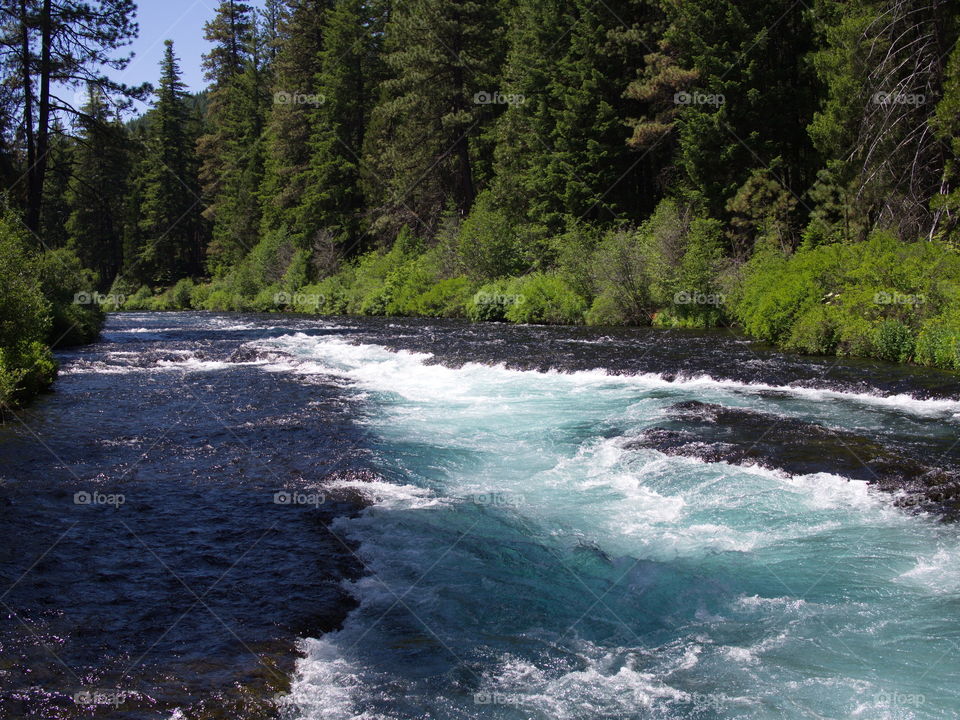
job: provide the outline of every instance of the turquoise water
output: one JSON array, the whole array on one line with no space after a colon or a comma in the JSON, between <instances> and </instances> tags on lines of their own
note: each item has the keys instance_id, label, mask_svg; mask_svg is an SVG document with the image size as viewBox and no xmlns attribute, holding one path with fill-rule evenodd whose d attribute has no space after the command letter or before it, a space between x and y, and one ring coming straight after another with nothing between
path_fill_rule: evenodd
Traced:
<instances>
[{"instance_id":1,"label":"turquoise water","mask_svg":"<svg viewBox=\"0 0 960 720\"><path fill-rule=\"evenodd\" d=\"M291 355L262 369L309 378L332 375L347 387L385 482L341 481L375 500L360 516L338 518L330 530L355 547L368 572L347 587L359 603L340 630L304 641L291 692L282 699L286 715L301 718L928 718L960 716L960 547L956 526L895 508L890 497L859 482L824 473L791 477L779 471L674 457L649 449L631 449L630 438L663 421L665 409L682 400L698 400L879 433L933 425L940 434L956 433L958 403L811 389L780 388L699 378L670 383L655 375L611 376L602 371L538 372L469 363L457 368L431 363L428 355L293 333L259 345Z\"/></svg>"}]
</instances>

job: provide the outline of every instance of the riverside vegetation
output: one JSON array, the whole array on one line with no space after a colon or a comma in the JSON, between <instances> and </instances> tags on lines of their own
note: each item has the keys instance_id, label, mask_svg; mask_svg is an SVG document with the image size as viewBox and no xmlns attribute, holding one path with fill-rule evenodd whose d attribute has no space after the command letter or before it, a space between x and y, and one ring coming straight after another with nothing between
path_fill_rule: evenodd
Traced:
<instances>
[{"instance_id":1,"label":"riverside vegetation","mask_svg":"<svg viewBox=\"0 0 960 720\"><path fill-rule=\"evenodd\" d=\"M63 303L76 293L103 299L104 310L188 309L446 317L515 322L703 328L736 325L754 337L803 353L856 355L960 370L960 162L960 12L946 0L817 0L811 4L764 0L503 0L494 3L446 0L332 0L314 3L268 0L262 8L223 0L205 27L207 90L191 95L183 85L173 43L168 41L150 111L124 121L125 104L149 91L115 84L78 52L44 65L42 51L5 65L12 89L3 119L4 180L11 203L33 235L17 238L17 217L5 219L3 322L1 399L48 381L51 364L43 342L64 325L91 328L96 311ZM102 62L136 32L129 1L101 0L114 24L70 36L71 15L54 24L60 40L95 47ZM43 39L43 13L68 11L40 6L15 14L1 41L14 48L25 37L58 53L62 46ZM36 90L51 81L87 87L87 100L79 111ZM34 237L53 250L41 255Z\"/></svg>"}]
</instances>

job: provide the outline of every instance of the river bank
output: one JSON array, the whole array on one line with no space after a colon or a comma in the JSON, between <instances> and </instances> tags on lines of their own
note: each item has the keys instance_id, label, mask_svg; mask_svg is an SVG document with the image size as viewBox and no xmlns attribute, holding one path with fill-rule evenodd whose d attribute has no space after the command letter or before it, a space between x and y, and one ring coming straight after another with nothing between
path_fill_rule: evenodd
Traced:
<instances>
[{"instance_id":1,"label":"river bank","mask_svg":"<svg viewBox=\"0 0 960 720\"><path fill-rule=\"evenodd\" d=\"M119 278L112 291L123 300L110 309L142 310L291 311L326 316L457 318L530 324L688 328L731 327L785 350L805 354L868 358L950 370L960 370L960 256L952 246L930 240L907 244L881 232L859 243L833 243L785 252L777 246L759 248L748 263L720 259L715 228L710 251L694 244L686 256L669 259L667 250L655 244L657 223L670 224L662 219L633 233L619 231L599 239L562 237L547 255L555 259L555 269L492 279L443 269L444 247L425 250L415 242L399 243L388 252L373 251L319 282L307 283L305 269L281 271L262 256L252 254L241 267L211 281L182 280L168 289L134 288Z\"/></svg>"}]
</instances>

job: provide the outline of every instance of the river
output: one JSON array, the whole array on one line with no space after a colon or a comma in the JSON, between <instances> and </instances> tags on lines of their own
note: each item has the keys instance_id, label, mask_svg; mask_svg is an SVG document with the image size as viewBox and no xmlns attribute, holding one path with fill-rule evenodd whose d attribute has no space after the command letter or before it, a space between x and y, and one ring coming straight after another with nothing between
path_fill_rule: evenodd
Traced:
<instances>
[{"instance_id":1,"label":"river","mask_svg":"<svg viewBox=\"0 0 960 720\"><path fill-rule=\"evenodd\" d=\"M947 718L960 716L960 535L956 524L960 382L955 375L872 362L790 356L726 332L531 327L442 321L190 313L111 314L99 343L60 354L62 370L53 390L0 426L0 718L254 719L427 718Z\"/></svg>"}]
</instances>

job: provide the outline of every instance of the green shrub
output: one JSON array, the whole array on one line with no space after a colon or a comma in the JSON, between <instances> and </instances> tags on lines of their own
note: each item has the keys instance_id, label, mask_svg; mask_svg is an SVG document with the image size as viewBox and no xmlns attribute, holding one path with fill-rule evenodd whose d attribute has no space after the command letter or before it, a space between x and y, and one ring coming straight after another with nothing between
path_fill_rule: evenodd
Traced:
<instances>
[{"instance_id":1,"label":"green shrub","mask_svg":"<svg viewBox=\"0 0 960 720\"><path fill-rule=\"evenodd\" d=\"M521 295L511 293L510 288L512 280L502 279L482 286L468 298L465 307L466 316L473 321L505 321L508 309L513 305L524 300Z\"/></svg>"},{"instance_id":2,"label":"green shrub","mask_svg":"<svg viewBox=\"0 0 960 720\"><path fill-rule=\"evenodd\" d=\"M51 315L52 325L49 332L50 343L57 347L74 345L91 342L98 337L105 316L99 303L110 297L96 292L98 282L96 274L84 268L76 254L70 249L63 248L46 252L39 256L39 271L42 291L51 303Z\"/></svg>"},{"instance_id":3,"label":"green shrub","mask_svg":"<svg viewBox=\"0 0 960 720\"><path fill-rule=\"evenodd\" d=\"M657 313L653 324L660 326L695 328L713 327L719 324L723 315L725 298L717 283L722 257L722 228L720 223L712 219L697 219L692 221L685 239L685 246L678 270L676 284L666 312Z\"/></svg>"},{"instance_id":4,"label":"green shrub","mask_svg":"<svg viewBox=\"0 0 960 720\"><path fill-rule=\"evenodd\" d=\"M720 324L722 313L718 308L708 306L700 309L696 312L678 312L676 307L667 307L655 313L650 322L654 327L665 328L702 329L715 327Z\"/></svg>"},{"instance_id":5,"label":"green shrub","mask_svg":"<svg viewBox=\"0 0 960 720\"><path fill-rule=\"evenodd\" d=\"M183 278L176 283L169 291L169 297L171 309L182 310L189 310L192 306L192 298L195 286L192 278Z\"/></svg>"},{"instance_id":6,"label":"green shrub","mask_svg":"<svg viewBox=\"0 0 960 720\"><path fill-rule=\"evenodd\" d=\"M191 289L189 301L190 307L196 309L205 308L212 289L212 284L208 282L206 283L195 283Z\"/></svg>"},{"instance_id":7,"label":"green shrub","mask_svg":"<svg viewBox=\"0 0 960 720\"><path fill-rule=\"evenodd\" d=\"M939 242L904 243L888 233L874 232L865 242L809 246L791 255L762 248L744 269L742 283L735 295L734 313L748 333L802 352L835 352L842 355L873 357L896 362L915 361L922 364L951 368L956 366L955 339L960 329L960 254Z\"/></svg>"},{"instance_id":8,"label":"green shrub","mask_svg":"<svg viewBox=\"0 0 960 720\"><path fill-rule=\"evenodd\" d=\"M412 314L429 317L458 318L465 317L467 303L471 300L473 285L467 277L456 277L441 280L437 282L416 298L411 307Z\"/></svg>"},{"instance_id":9,"label":"green shrub","mask_svg":"<svg viewBox=\"0 0 960 720\"><path fill-rule=\"evenodd\" d=\"M385 314L390 315L418 315L423 314L419 309L419 298L433 287L438 281L438 273L431 252L416 259L403 262L389 273L383 284L389 289L389 299L386 305Z\"/></svg>"},{"instance_id":10,"label":"green shrub","mask_svg":"<svg viewBox=\"0 0 960 720\"><path fill-rule=\"evenodd\" d=\"M595 298L585 316L585 321L588 325L595 326L634 324L629 322L623 311L622 307L616 300L608 294L601 294Z\"/></svg>"},{"instance_id":11,"label":"green shrub","mask_svg":"<svg viewBox=\"0 0 960 720\"><path fill-rule=\"evenodd\" d=\"M925 322L921 329L916 342L915 361L919 364L960 370L960 323L949 317L941 316Z\"/></svg>"},{"instance_id":12,"label":"green shrub","mask_svg":"<svg viewBox=\"0 0 960 720\"><path fill-rule=\"evenodd\" d=\"M881 359L893 362L907 362L912 358L915 348L915 340L913 332L909 328L899 321L894 319L885 319L874 326L872 342L875 355Z\"/></svg>"},{"instance_id":13,"label":"green shrub","mask_svg":"<svg viewBox=\"0 0 960 720\"><path fill-rule=\"evenodd\" d=\"M44 261L30 245L20 227L18 220L8 214L0 217L0 405L12 405L24 400L48 386L55 379L56 365L47 344L53 326L51 301L44 295L43 288L45 270Z\"/></svg>"},{"instance_id":14,"label":"green shrub","mask_svg":"<svg viewBox=\"0 0 960 720\"><path fill-rule=\"evenodd\" d=\"M461 226L458 238L458 256L462 267L471 277L481 281L518 274L526 271L531 265L531 259L525 250L532 247L523 241L516 222L511 220L502 209L496 207L491 194L486 190L478 196L470 213Z\"/></svg>"},{"instance_id":15,"label":"green shrub","mask_svg":"<svg viewBox=\"0 0 960 720\"><path fill-rule=\"evenodd\" d=\"M595 299L587 320L591 324L639 325L648 324L655 304L651 296L653 281L650 268L655 265L649 236L637 231L619 230L607 233L600 241L591 259Z\"/></svg>"},{"instance_id":16,"label":"green shrub","mask_svg":"<svg viewBox=\"0 0 960 720\"><path fill-rule=\"evenodd\" d=\"M509 295L517 296L518 300L507 308L505 318L511 322L553 324L580 324L584 322L584 315L587 309L586 301L574 292L560 276L540 273L535 273L511 281L507 288Z\"/></svg>"},{"instance_id":17,"label":"green shrub","mask_svg":"<svg viewBox=\"0 0 960 720\"><path fill-rule=\"evenodd\" d=\"M583 297L592 298L595 294L596 271L595 264L595 255L599 245L605 236L595 227L584 223L572 223L565 232L552 239L552 254L556 257L555 265L557 272L565 278L573 290Z\"/></svg>"},{"instance_id":18,"label":"green shrub","mask_svg":"<svg viewBox=\"0 0 960 720\"><path fill-rule=\"evenodd\" d=\"M144 285L137 289L135 293L126 298L123 309L129 311L140 311L149 309L149 302L153 297L154 293L148 286Z\"/></svg>"},{"instance_id":19,"label":"green shrub","mask_svg":"<svg viewBox=\"0 0 960 720\"><path fill-rule=\"evenodd\" d=\"M792 327L790 334L784 344L786 348L803 353L812 354L827 355L835 353L838 347L840 334L840 325L837 315L837 309L829 306L821 305L813 305L803 312Z\"/></svg>"}]
</instances>

